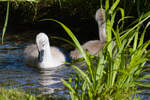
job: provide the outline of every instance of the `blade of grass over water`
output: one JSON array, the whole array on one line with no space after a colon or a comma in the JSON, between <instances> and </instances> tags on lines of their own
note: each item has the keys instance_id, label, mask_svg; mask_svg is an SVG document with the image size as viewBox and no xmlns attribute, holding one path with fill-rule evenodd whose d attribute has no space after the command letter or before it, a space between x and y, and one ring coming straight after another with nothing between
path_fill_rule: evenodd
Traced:
<instances>
[{"instance_id":1,"label":"blade of grass over water","mask_svg":"<svg viewBox=\"0 0 150 100\"><path fill-rule=\"evenodd\" d=\"M7 4L7 8L5 20L4 26L2 32L2 45L4 41L4 37L6 30L8 22L9 13L10 1L8 1Z\"/></svg>"},{"instance_id":2,"label":"blade of grass over water","mask_svg":"<svg viewBox=\"0 0 150 100\"><path fill-rule=\"evenodd\" d=\"M54 36L50 37L52 38L64 41L69 44L73 46L74 47L76 47L76 45L73 45L75 44L70 41L66 39L60 37Z\"/></svg>"},{"instance_id":3,"label":"blade of grass over water","mask_svg":"<svg viewBox=\"0 0 150 100\"><path fill-rule=\"evenodd\" d=\"M132 34L134 34L130 32L132 31L136 28L140 26L138 25L140 25L144 22L150 18L150 14L149 16L145 18L138 23L133 27L126 32L127 33L121 36L121 40L125 38L125 37L129 35L129 33Z\"/></svg>"},{"instance_id":4,"label":"blade of grass over water","mask_svg":"<svg viewBox=\"0 0 150 100\"><path fill-rule=\"evenodd\" d=\"M72 93L75 94L76 94L75 90L69 85L71 84L68 84L65 80L61 79L61 81L64 82L62 83L66 85L64 86L67 86Z\"/></svg>"}]
</instances>

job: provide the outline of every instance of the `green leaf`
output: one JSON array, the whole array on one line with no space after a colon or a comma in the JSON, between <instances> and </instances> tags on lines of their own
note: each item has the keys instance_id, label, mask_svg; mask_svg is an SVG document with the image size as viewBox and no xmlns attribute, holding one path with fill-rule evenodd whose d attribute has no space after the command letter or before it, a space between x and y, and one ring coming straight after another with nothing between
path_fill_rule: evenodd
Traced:
<instances>
[{"instance_id":1,"label":"green leaf","mask_svg":"<svg viewBox=\"0 0 150 100\"><path fill-rule=\"evenodd\" d=\"M118 5L120 1L121 0L116 0L115 3L113 3L112 7L111 7L109 12L110 14L114 12L114 11Z\"/></svg>"},{"instance_id":2,"label":"green leaf","mask_svg":"<svg viewBox=\"0 0 150 100\"><path fill-rule=\"evenodd\" d=\"M133 51L135 51L137 47L138 37L138 28L137 31L136 30L134 40L133 47Z\"/></svg>"},{"instance_id":3,"label":"green leaf","mask_svg":"<svg viewBox=\"0 0 150 100\"><path fill-rule=\"evenodd\" d=\"M83 80L84 80L88 82L89 86L92 86L92 84L87 74L82 71L81 69L74 65L71 66L77 71L75 72L78 72L80 76Z\"/></svg>"},{"instance_id":4,"label":"green leaf","mask_svg":"<svg viewBox=\"0 0 150 100\"><path fill-rule=\"evenodd\" d=\"M150 23L149 21L144 29L143 33L142 33L138 47L140 47L143 43L146 30L149 26L150 24Z\"/></svg>"},{"instance_id":5,"label":"green leaf","mask_svg":"<svg viewBox=\"0 0 150 100\"><path fill-rule=\"evenodd\" d=\"M121 41L126 37L130 34L128 33L133 34L135 34L131 32L136 28L140 26L138 25L140 25L148 19L150 18L150 14L149 16L145 18L142 20L129 30L123 35L121 37Z\"/></svg>"},{"instance_id":6,"label":"green leaf","mask_svg":"<svg viewBox=\"0 0 150 100\"><path fill-rule=\"evenodd\" d=\"M76 94L75 90L71 87L72 86L65 81L66 80L61 79L62 83L67 87L68 87L69 90L74 94Z\"/></svg>"},{"instance_id":7,"label":"green leaf","mask_svg":"<svg viewBox=\"0 0 150 100\"><path fill-rule=\"evenodd\" d=\"M103 74L104 70L103 70L105 66L105 64L104 55L102 53L100 56L99 54L98 60L96 74L96 81L101 81ZM100 82L99 83L100 85Z\"/></svg>"},{"instance_id":8,"label":"green leaf","mask_svg":"<svg viewBox=\"0 0 150 100\"><path fill-rule=\"evenodd\" d=\"M144 81L142 80L146 79L150 77L150 75L148 74L143 76L139 78L138 77L138 81Z\"/></svg>"},{"instance_id":9,"label":"green leaf","mask_svg":"<svg viewBox=\"0 0 150 100\"><path fill-rule=\"evenodd\" d=\"M73 45L75 44L70 41L64 38L55 36L50 37L52 38L64 41L73 46L75 47L77 46Z\"/></svg>"},{"instance_id":10,"label":"green leaf","mask_svg":"<svg viewBox=\"0 0 150 100\"><path fill-rule=\"evenodd\" d=\"M106 0L105 5L105 10L107 11L109 8L109 0Z\"/></svg>"},{"instance_id":11,"label":"green leaf","mask_svg":"<svg viewBox=\"0 0 150 100\"><path fill-rule=\"evenodd\" d=\"M119 49L120 49L121 44L120 35L115 32L113 28L112 30L116 39L116 43Z\"/></svg>"}]
</instances>

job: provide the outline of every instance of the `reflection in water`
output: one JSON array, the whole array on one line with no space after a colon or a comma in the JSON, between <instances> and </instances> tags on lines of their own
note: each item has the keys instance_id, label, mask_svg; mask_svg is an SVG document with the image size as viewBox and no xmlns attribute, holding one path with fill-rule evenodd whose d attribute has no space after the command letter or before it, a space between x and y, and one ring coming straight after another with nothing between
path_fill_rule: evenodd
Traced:
<instances>
[{"instance_id":1,"label":"reflection in water","mask_svg":"<svg viewBox=\"0 0 150 100\"><path fill-rule=\"evenodd\" d=\"M38 93L47 94L54 93L57 95L65 95L63 94L67 91L64 91L64 87L59 79L62 78L64 79L69 78L70 73L73 71L70 66L63 65L63 66L58 67L50 69L44 70L40 70L26 66L24 65L23 60L23 50L24 46L22 43L21 46L17 46L12 43L6 43L8 44L0 45L0 87L12 88L12 87L25 89L25 90L35 94L40 94Z\"/></svg>"},{"instance_id":2,"label":"reflection in water","mask_svg":"<svg viewBox=\"0 0 150 100\"><path fill-rule=\"evenodd\" d=\"M58 67L47 70L41 70L40 72L40 76L38 81L41 86L42 87L40 91L44 94L56 93L54 92L59 90L60 93L61 90L65 92L64 90L64 86L62 84L60 80L61 78L65 79L70 77L69 76L71 72L71 68L68 66L60 66L58 69Z\"/></svg>"}]
</instances>

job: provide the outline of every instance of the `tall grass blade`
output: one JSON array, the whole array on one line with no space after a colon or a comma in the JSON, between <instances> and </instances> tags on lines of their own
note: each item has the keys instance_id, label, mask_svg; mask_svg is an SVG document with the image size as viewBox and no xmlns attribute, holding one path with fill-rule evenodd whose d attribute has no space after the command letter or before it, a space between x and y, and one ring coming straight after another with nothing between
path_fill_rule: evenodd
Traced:
<instances>
[{"instance_id":1,"label":"tall grass blade","mask_svg":"<svg viewBox=\"0 0 150 100\"><path fill-rule=\"evenodd\" d=\"M121 0L116 0L115 3L114 2L110 9L109 13L110 15L113 11L114 13L114 11L118 5L120 1Z\"/></svg>"},{"instance_id":2,"label":"tall grass blade","mask_svg":"<svg viewBox=\"0 0 150 100\"><path fill-rule=\"evenodd\" d=\"M123 8L119 8L116 10L119 10L121 14L121 20L118 21L118 26L120 22L122 22L121 26L119 28L120 31L122 29L123 31L124 23L124 19L128 17L125 17L125 12Z\"/></svg>"},{"instance_id":3,"label":"tall grass blade","mask_svg":"<svg viewBox=\"0 0 150 100\"><path fill-rule=\"evenodd\" d=\"M69 88L70 91L71 89L72 93L74 93L75 95L76 91L70 86L72 85L68 84L65 80L61 79L61 80L65 86Z\"/></svg>"},{"instance_id":4,"label":"tall grass blade","mask_svg":"<svg viewBox=\"0 0 150 100\"><path fill-rule=\"evenodd\" d=\"M116 43L119 49L120 49L121 44L120 35L115 32L113 28L112 30L116 39Z\"/></svg>"},{"instance_id":5,"label":"tall grass blade","mask_svg":"<svg viewBox=\"0 0 150 100\"><path fill-rule=\"evenodd\" d=\"M112 28L111 21L109 20L107 20L106 32L107 36L107 41L110 42L106 45L108 45L107 48L109 52L110 56L111 58L112 56L112 42L109 41L112 41L112 32L111 34Z\"/></svg>"},{"instance_id":6,"label":"tall grass blade","mask_svg":"<svg viewBox=\"0 0 150 100\"><path fill-rule=\"evenodd\" d=\"M9 12L10 1L8 1L7 4L7 8L6 15L5 22L2 32L2 45L4 41L4 37L6 30L8 22Z\"/></svg>"},{"instance_id":7,"label":"tall grass blade","mask_svg":"<svg viewBox=\"0 0 150 100\"><path fill-rule=\"evenodd\" d=\"M72 100L78 100L78 96L76 95L76 91L72 88L70 84L65 81L66 80L61 79L62 83L71 91L69 92Z\"/></svg>"},{"instance_id":8,"label":"tall grass blade","mask_svg":"<svg viewBox=\"0 0 150 100\"><path fill-rule=\"evenodd\" d=\"M105 64L104 55L102 53L101 55L99 54L97 66L96 75L96 81L102 81L101 80L103 75L104 69L103 71ZM101 82L99 82L99 83L100 83Z\"/></svg>"},{"instance_id":9,"label":"tall grass blade","mask_svg":"<svg viewBox=\"0 0 150 100\"><path fill-rule=\"evenodd\" d=\"M135 34L134 34L128 38L128 42L125 48L127 48L130 44L134 38L135 36ZM134 30L130 32L136 32ZM133 52L133 49L132 50Z\"/></svg>"},{"instance_id":10,"label":"tall grass blade","mask_svg":"<svg viewBox=\"0 0 150 100\"><path fill-rule=\"evenodd\" d=\"M59 0L60 9L61 7L62 9L62 4L61 0Z\"/></svg>"},{"instance_id":11,"label":"tall grass blade","mask_svg":"<svg viewBox=\"0 0 150 100\"><path fill-rule=\"evenodd\" d=\"M102 52L99 53L96 69L97 67L96 72L96 79L95 77L96 81L96 85L95 90L96 88L95 92L95 96L96 94L101 92L103 87L102 82L103 75L105 71L104 69L105 65L105 61L104 56L103 54L100 54Z\"/></svg>"},{"instance_id":12,"label":"tall grass blade","mask_svg":"<svg viewBox=\"0 0 150 100\"><path fill-rule=\"evenodd\" d=\"M150 14L149 16L145 18L135 25L134 27L130 28L130 30L128 30L125 34L121 36L121 41L126 38L126 37L130 34L128 33L133 34L132 31L136 28L140 26L138 25L140 25L148 19L150 18Z\"/></svg>"},{"instance_id":13,"label":"tall grass blade","mask_svg":"<svg viewBox=\"0 0 150 100\"><path fill-rule=\"evenodd\" d=\"M50 37L52 38L64 41L69 44L73 46L74 47L76 47L76 45L74 45L74 43L64 38L59 37L55 36Z\"/></svg>"},{"instance_id":14,"label":"tall grass blade","mask_svg":"<svg viewBox=\"0 0 150 100\"><path fill-rule=\"evenodd\" d=\"M145 13L139 18L132 22L133 23L129 26L136 24L135 23L139 22L139 19L143 19L149 16L150 16L150 11L146 12L148 13Z\"/></svg>"},{"instance_id":15,"label":"tall grass blade","mask_svg":"<svg viewBox=\"0 0 150 100\"><path fill-rule=\"evenodd\" d=\"M138 49L132 56L131 62L129 64L129 68L132 68L137 65L141 63L143 62L141 61L145 62L147 59L148 58L143 58L142 56L146 49L150 44L150 39L149 41L143 44L143 46Z\"/></svg>"},{"instance_id":16,"label":"tall grass blade","mask_svg":"<svg viewBox=\"0 0 150 100\"><path fill-rule=\"evenodd\" d=\"M145 27L140 39L138 47L139 47L143 44L144 40L145 33L150 24L150 22L148 22L146 26L147 27Z\"/></svg>"},{"instance_id":17,"label":"tall grass blade","mask_svg":"<svg viewBox=\"0 0 150 100\"><path fill-rule=\"evenodd\" d=\"M105 3L105 10L107 11L109 8L109 0L106 0Z\"/></svg>"},{"instance_id":18,"label":"tall grass blade","mask_svg":"<svg viewBox=\"0 0 150 100\"><path fill-rule=\"evenodd\" d=\"M140 28L138 28L135 33L134 42L133 47L133 51L135 51L137 47L138 37L139 32L138 34L139 29Z\"/></svg>"},{"instance_id":19,"label":"tall grass blade","mask_svg":"<svg viewBox=\"0 0 150 100\"><path fill-rule=\"evenodd\" d=\"M100 8L103 8L103 0L100 0Z\"/></svg>"},{"instance_id":20,"label":"tall grass blade","mask_svg":"<svg viewBox=\"0 0 150 100\"><path fill-rule=\"evenodd\" d=\"M92 86L92 84L87 74L81 70L81 69L74 65L71 66L77 71L75 72L78 72L81 78L87 82L88 82L89 86Z\"/></svg>"}]
</instances>

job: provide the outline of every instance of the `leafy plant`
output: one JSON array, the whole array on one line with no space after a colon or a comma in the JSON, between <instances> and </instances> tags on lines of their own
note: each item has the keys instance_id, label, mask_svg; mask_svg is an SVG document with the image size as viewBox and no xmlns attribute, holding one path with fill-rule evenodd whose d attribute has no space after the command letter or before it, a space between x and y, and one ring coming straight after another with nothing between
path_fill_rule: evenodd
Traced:
<instances>
[{"instance_id":1,"label":"leafy plant","mask_svg":"<svg viewBox=\"0 0 150 100\"><path fill-rule=\"evenodd\" d=\"M117 7L120 1L121 0L116 0L113 5L109 8L109 0L106 0L105 9L107 13L107 28L106 26L107 32L107 42L105 46L102 51L103 52L99 52L99 56L97 57L92 58L90 54L88 52L84 52L80 44L74 35L69 28L62 23L56 20L50 19L44 19L54 21L61 25L72 39L76 46L83 56L84 59L87 67L87 71L82 71L79 67L72 64L73 68L75 69L77 73L75 78L71 77L68 84L63 78L62 81L66 87L68 87L70 95L72 100L84 100L88 99L93 100L124 100L131 99L134 94L142 92L142 90L138 90L139 85L140 86L149 87L149 84L142 84L145 82L141 81L146 78L150 77L150 75L146 75L142 72L146 71L143 68L145 64L148 60L149 50L146 50L147 48L150 44L150 40L144 43L144 38L146 30L150 23L148 23L142 33L142 35L140 31L141 25L142 27L143 22L150 18L150 15L145 14L144 17L137 19L139 21L133 22L134 26L125 30L122 29L125 19L124 21L125 16L124 9ZM118 23L117 25L114 25L115 19L115 17L118 11L120 11L122 17L121 20L122 24ZM134 99L138 99L140 98L135 96ZM112 38L112 34L114 34L115 38ZM138 37L140 33L142 37ZM74 83L74 86L72 86L72 83Z\"/></svg>"}]
</instances>

